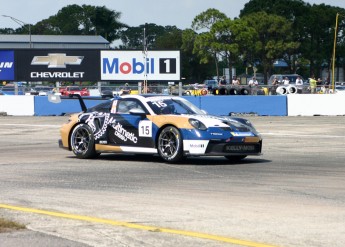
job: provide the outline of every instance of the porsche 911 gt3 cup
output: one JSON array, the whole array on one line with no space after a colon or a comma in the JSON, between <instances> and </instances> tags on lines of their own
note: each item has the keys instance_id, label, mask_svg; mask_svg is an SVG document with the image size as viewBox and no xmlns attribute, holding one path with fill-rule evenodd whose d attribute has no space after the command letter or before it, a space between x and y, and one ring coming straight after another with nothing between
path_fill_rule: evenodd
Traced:
<instances>
[{"instance_id":1,"label":"porsche 911 gt3 cup","mask_svg":"<svg viewBox=\"0 0 345 247\"><path fill-rule=\"evenodd\" d=\"M60 131L61 135L58 146L72 151L79 158L94 158L103 153L157 154L167 162L176 162L188 156L223 156L231 160L240 160L249 155L260 155L262 148L262 138L249 121L241 118L235 118L228 116L212 116L201 110L184 98L172 96L144 95L127 95L112 99L70 117L69 122L63 125Z\"/></svg>"}]
</instances>

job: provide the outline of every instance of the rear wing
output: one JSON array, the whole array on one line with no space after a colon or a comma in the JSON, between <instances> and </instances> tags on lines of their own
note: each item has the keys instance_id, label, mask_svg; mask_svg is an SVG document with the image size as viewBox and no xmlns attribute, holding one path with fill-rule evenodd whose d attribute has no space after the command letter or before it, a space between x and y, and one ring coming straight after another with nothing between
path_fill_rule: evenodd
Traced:
<instances>
[{"instance_id":1,"label":"rear wing","mask_svg":"<svg viewBox=\"0 0 345 247\"><path fill-rule=\"evenodd\" d=\"M60 100L65 100L78 99L82 112L86 112L87 110L87 108L85 104L84 99L91 100L104 100L113 98L113 96L106 95L101 97L81 97L81 95L77 94L71 94L68 96L63 96L51 94L48 94L48 101L52 103L59 103L62 101Z\"/></svg>"}]
</instances>

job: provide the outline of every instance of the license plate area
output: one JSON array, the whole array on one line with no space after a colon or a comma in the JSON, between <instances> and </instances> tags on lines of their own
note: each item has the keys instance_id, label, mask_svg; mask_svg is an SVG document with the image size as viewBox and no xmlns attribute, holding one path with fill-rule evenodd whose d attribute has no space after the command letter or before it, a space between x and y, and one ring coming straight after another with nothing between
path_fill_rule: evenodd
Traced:
<instances>
[{"instance_id":1,"label":"license plate area","mask_svg":"<svg viewBox=\"0 0 345 247\"><path fill-rule=\"evenodd\" d=\"M227 153L253 153L258 152L258 146L253 144L239 144L237 145L226 145L224 148L224 152Z\"/></svg>"}]
</instances>

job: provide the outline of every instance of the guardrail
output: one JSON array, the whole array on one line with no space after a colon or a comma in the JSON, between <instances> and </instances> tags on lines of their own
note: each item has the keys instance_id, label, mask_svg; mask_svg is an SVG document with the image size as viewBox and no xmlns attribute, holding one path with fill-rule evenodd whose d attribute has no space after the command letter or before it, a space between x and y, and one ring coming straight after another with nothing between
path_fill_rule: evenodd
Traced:
<instances>
[{"instance_id":1,"label":"guardrail","mask_svg":"<svg viewBox=\"0 0 345 247\"><path fill-rule=\"evenodd\" d=\"M208 113L216 115L227 115L234 114L236 115L247 114L263 116L303 116L326 115L332 116L345 115L345 94L289 94L291 95L262 96L264 95L250 96L233 95L207 96L182 96L200 108L206 110ZM59 104L55 104L48 101L47 96L0 96L0 112L2 115L25 116L47 116L62 115L80 111L80 107L77 100L72 100L64 101ZM85 101L87 107L91 107L101 102L89 99Z\"/></svg>"}]
</instances>

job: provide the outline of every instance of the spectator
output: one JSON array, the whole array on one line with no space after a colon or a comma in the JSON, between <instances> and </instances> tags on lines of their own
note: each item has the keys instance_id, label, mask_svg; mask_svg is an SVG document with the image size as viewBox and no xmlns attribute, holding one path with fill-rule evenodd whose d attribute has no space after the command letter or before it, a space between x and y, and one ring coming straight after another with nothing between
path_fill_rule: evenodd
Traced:
<instances>
[{"instance_id":1,"label":"spectator","mask_svg":"<svg viewBox=\"0 0 345 247\"><path fill-rule=\"evenodd\" d=\"M253 77L248 83L248 84L251 89L251 94L253 95L257 95L258 85L258 80L257 82L256 77Z\"/></svg>"},{"instance_id":2,"label":"spectator","mask_svg":"<svg viewBox=\"0 0 345 247\"><path fill-rule=\"evenodd\" d=\"M235 76L233 76L232 83L232 85L236 86L240 85L240 83L239 79Z\"/></svg>"},{"instance_id":3,"label":"spectator","mask_svg":"<svg viewBox=\"0 0 345 247\"><path fill-rule=\"evenodd\" d=\"M276 78L278 77L274 77L273 82L272 80L271 95L276 95L276 91L278 87L279 83L278 79Z\"/></svg>"},{"instance_id":4,"label":"spectator","mask_svg":"<svg viewBox=\"0 0 345 247\"><path fill-rule=\"evenodd\" d=\"M297 88L297 93L302 93L303 87L303 81L301 77L299 76L298 76L295 83Z\"/></svg>"},{"instance_id":5,"label":"spectator","mask_svg":"<svg viewBox=\"0 0 345 247\"><path fill-rule=\"evenodd\" d=\"M227 82L226 81L226 76L223 76L219 81L218 85L221 86L226 86Z\"/></svg>"},{"instance_id":6,"label":"spectator","mask_svg":"<svg viewBox=\"0 0 345 247\"><path fill-rule=\"evenodd\" d=\"M286 77L282 80L284 86L285 85L289 85L290 83L290 81L288 77Z\"/></svg>"},{"instance_id":7,"label":"spectator","mask_svg":"<svg viewBox=\"0 0 345 247\"><path fill-rule=\"evenodd\" d=\"M316 81L314 76L313 76L310 78L309 79L311 94L315 94L316 93L317 81Z\"/></svg>"},{"instance_id":8,"label":"spectator","mask_svg":"<svg viewBox=\"0 0 345 247\"><path fill-rule=\"evenodd\" d=\"M324 86L325 90L325 92L323 93L328 94L329 93L330 83L329 78L325 78Z\"/></svg>"}]
</instances>

